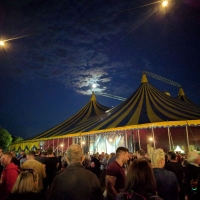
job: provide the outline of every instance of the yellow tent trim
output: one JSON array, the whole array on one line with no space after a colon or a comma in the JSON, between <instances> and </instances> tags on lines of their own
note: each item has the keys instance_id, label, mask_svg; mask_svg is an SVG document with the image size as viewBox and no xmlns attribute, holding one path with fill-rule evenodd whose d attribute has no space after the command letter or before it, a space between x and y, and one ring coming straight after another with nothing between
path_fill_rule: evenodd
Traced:
<instances>
[{"instance_id":1,"label":"yellow tent trim","mask_svg":"<svg viewBox=\"0 0 200 200\"><path fill-rule=\"evenodd\" d=\"M156 128L161 127L167 128L165 127L180 126L200 126L200 119L196 120L192 120L176 121L170 121L160 122L150 123L135 125L126 126L122 127L112 128L101 130L92 131L86 132L80 132L73 134L67 134L65 135L46 138L41 138L37 140L29 140L23 141L28 144L29 142L32 143L38 141L52 140L54 139L74 137L81 136L98 134L105 133L113 132L118 131L124 131L132 129L151 129L152 127ZM19 145L23 143L22 141Z\"/></svg>"},{"instance_id":2,"label":"yellow tent trim","mask_svg":"<svg viewBox=\"0 0 200 200\"><path fill-rule=\"evenodd\" d=\"M141 83L149 82L148 81L148 80L145 73L144 72L142 76Z\"/></svg>"}]
</instances>

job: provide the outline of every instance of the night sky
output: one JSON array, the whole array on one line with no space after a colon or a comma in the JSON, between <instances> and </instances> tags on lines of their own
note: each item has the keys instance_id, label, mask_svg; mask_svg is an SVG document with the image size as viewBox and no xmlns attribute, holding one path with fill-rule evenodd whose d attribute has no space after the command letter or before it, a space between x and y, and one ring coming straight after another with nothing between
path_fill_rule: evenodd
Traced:
<instances>
[{"instance_id":1,"label":"night sky","mask_svg":"<svg viewBox=\"0 0 200 200\"><path fill-rule=\"evenodd\" d=\"M0 48L0 127L7 129L13 135L28 138L47 130L69 118L85 105L90 99L92 83L97 85L95 92L102 92L127 98L139 87L143 70L151 72L181 84L188 98L200 106L199 76L200 70L200 0L172 0L166 8L162 7L161 2L148 0L131 0L23 0L17 1L5 0L0 2L0 30L1 40L5 40L5 46ZM177 96L179 88L147 76L150 83L162 91L169 91L173 97ZM109 107L118 105L121 101L97 95L97 102Z\"/></svg>"}]
</instances>

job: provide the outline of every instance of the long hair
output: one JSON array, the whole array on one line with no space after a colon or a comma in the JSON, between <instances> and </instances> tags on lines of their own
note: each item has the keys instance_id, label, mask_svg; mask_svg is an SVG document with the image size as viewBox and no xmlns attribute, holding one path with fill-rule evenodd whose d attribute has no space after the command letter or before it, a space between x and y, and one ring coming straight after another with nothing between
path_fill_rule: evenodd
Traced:
<instances>
[{"instance_id":1,"label":"long hair","mask_svg":"<svg viewBox=\"0 0 200 200\"><path fill-rule=\"evenodd\" d=\"M20 174L19 174L17 179L13 187L12 192L13 193L24 193L33 192L37 193L39 191L38 188L38 176L37 172L33 169L23 169Z\"/></svg>"},{"instance_id":2,"label":"long hair","mask_svg":"<svg viewBox=\"0 0 200 200\"><path fill-rule=\"evenodd\" d=\"M125 186L126 187L122 190L125 192L133 191L142 195L147 198L147 194L150 194L155 195L156 193L156 184L152 169L149 163L145 159L141 158L142 159L137 159L133 161L128 170Z\"/></svg>"}]
</instances>

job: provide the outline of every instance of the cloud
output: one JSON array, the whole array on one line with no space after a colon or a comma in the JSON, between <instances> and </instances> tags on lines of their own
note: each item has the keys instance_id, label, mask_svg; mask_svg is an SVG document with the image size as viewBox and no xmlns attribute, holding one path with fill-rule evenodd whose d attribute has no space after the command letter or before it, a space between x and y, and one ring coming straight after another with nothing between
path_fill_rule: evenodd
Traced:
<instances>
[{"instance_id":1,"label":"cloud","mask_svg":"<svg viewBox=\"0 0 200 200\"><path fill-rule=\"evenodd\" d=\"M132 7L135 3L123 3L123 1L95 1L83 2L75 0L69 1L62 0L57 3L52 0L45 3L42 1L30 1L30 3L24 0L24 4L19 4L15 10L10 9L7 22L4 27L5 31L9 32L11 36L21 32L18 36L28 34L37 33L37 34L21 39L19 47L20 52L14 52L12 60L19 74L25 77L28 75L34 78L54 79L61 82L75 91L84 94L91 94L90 88L94 82L99 86L95 89L101 92L111 91L118 92L110 88L119 83L125 87L117 87L123 89L128 87L127 78L130 74L137 73L140 71L133 62L129 60L113 61L112 56L112 52L109 45L112 40L120 33L124 34L130 24L134 24L133 16L135 16L134 12L130 12L123 14L115 14L120 11ZM145 64L148 68L151 65L144 59ZM117 80L116 84L111 83ZM34 12L32 7L34 4Z\"/></svg>"}]
</instances>

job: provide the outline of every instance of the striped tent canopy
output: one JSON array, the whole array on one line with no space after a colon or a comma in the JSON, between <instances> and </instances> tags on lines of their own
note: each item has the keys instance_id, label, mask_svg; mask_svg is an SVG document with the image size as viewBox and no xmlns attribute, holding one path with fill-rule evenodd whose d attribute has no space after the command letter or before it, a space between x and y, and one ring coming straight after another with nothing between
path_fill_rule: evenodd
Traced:
<instances>
[{"instance_id":1,"label":"striped tent canopy","mask_svg":"<svg viewBox=\"0 0 200 200\"><path fill-rule=\"evenodd\" d=\"M42 133L38 134L38 135L28 139L29 140L33 140L43 138L48 138L53 136L57 136L61 135L65 133L70 129L74 128L76 126L85 122L91 118L99 115L110 109L110 108L107 107L102 105L96 101L96 97L94 93L92 93L90 101L79 111L74 115L68 119L56 126Z\"/></svg>"},{"instance_id":2,"label":"striped tent canopy","mask_svg":"<svg viewBox=\"0 0 200 200\"><path fill-rule=\"evenodd\" d=\"M123 102L117 106L109 110L102 114L92 118L82 123L79 123L77 126L70 129L65 132L63 132L59 135L67 136L75 134L86 133L90 134L95 133L107 131L118 130L121 128L127 128L136 125L139 127L144 128L148 124L163 122L165 123L169 122L170 126L177 125L177 121L182 123L184 121L187 126L187 120L195 120L200 119L200 107L195 106L181 101L165 94L150 84L147 79L146 74L143 74L141 84L137 90L127 99Z\"/></svg>"},{"instance_id":3,"label":"striped tent canopy","mask_svg":"<svg viewBox=\"0 0 200 200\"><path fill-rule=\"evenodd\" d=\"M179 88L178 97L175 98L179 100L180 100L186 103L194 106L199 108L199 106L198 106L191 100L186 96L182 87Z\"/></svg>"}]
</instances>

